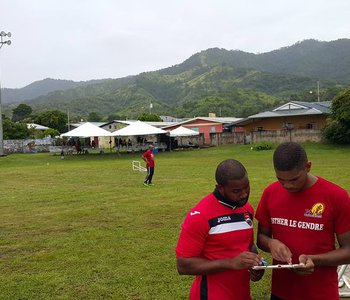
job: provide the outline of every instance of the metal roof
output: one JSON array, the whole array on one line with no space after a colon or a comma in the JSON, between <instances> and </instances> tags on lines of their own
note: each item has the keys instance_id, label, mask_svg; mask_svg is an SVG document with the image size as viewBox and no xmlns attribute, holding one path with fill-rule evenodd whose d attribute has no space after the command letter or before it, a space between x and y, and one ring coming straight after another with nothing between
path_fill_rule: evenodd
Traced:
<instances>
[{"instance_id":1,"label":"metal roof","mask_svg":"<svg viewBox=\"0 0 350 300\"><path fill-rule=\"evenodd\" d=\"M291 101L287 103L280 106L276 108L271 111L267 111L252 115L240 120L231 123L230 126L235 125L243 125L251 123L256 119L272 118L279 117L297 116L312 115L326 115L330 114L331 101L316 102Z\"/></svg>"},{"instance_id":2,"label":"metal roof","mask_svg":"<svg viewBox=\"0 0 350 300\"><path fill-rule=\"evenodd\" d=\"M172 124L173 125L164 126L163 129L174 126L175 124L177 125L181 125L185 124L190 123L196 120L202 120L210 122L220 123L225 124L230 124L233 122L235 122L240 120L243 118L227 117L214 117L216 118L210 117L196 117L194 118L188 119L184 121Z\"/></svg>"},{"instance_id":3,"label":"metal roof","mask_svg":"<svg viewBox=\"0 0 350 300\"><path fill-rule=\"evenodd\" d=\"M331 101L317 102L309 102L295 101L291 101L287 103L272 110L275 111L281 111L279 110L286 111L288 110L293 111L299 109L307 110L308 109L313 109L318 111L322 113L329 114L330 112L329 110L331 105Z\"/></svg>"},{"instance_id":4,"label":"metal roof","mask_svg":"<svg viewBox=\"0 0 350 300\"><path fill-rule=\"evenodd\" d=\"M28 123L26 124L28 129L43 130L43 131L51 128L38 124L34 123Z\"/></svg>"},{"instance_id":5,"label":"metal roof","mask_svg":"<svg viewBox=\"0 0 350 300\"><path fill-rule=\"evenodd\" d=\"M264 118L280 117L285 116L292 116L309 115L322 114L326 114L314 108L307 108L305 109L295 109L291 110L275 111L270 111L264 112L249 116L248 119Z\"/></svg>"}]
</instances>

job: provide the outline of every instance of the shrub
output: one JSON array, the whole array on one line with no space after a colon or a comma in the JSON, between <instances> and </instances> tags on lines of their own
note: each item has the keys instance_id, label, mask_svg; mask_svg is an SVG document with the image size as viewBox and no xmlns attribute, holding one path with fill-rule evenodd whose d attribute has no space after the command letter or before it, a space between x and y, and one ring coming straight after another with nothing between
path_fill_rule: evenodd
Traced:
<instances>
[{"instance_id":1,"label":"shrub","mask_svg":"<svg viewBox=\"0 0 350 300\"><path fill-rule=\"evenodd\" d=\"M251 150L261 151L262 150L270 150L274 148L273 144L265 142L261 142L256 144L251 147Z\"/></svg>"},{"instance_id":2,"label":"shrub","mask_svg":"<svg viewBox=\"0 0 350 300\"><path fill-rule=\"evenodd\" d=\"M330 121L327 125L322 132L323 136L324 137L331 142L337 144L350 144L350 90L343 92L338 95L332 100Z\"/></svg>"},{"instance_id":3,"label":"shrub","mask_svg":"<svg viewBox=\"0 0 350 300\"><path fill-rule=\"evenodd\" d=\"M347 128L344 124L340 124L342 123L335 121L333 121L325 127L322 131L323 137L335 144L350 144L350 128Z\"/></svg>"}]
</instances>

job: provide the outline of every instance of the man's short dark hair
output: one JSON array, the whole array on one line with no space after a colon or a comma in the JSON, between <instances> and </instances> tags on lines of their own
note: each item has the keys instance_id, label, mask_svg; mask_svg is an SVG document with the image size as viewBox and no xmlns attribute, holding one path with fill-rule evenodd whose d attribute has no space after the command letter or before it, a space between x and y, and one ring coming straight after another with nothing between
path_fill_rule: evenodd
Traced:
<instances>
[{"instance_id":1,"label":"man's short dark hair","mask_svg":"<svg viewBox=\"0 0 350 300\"><path fill-rule=\"evenodd\" d=\"M275 170L282 171L288 171L296 169L300 170L304 168L308 161L307 155L304 149L300 144L293 142L286 142L279 145L276 149L273 156L273 161Z\"/></svg>"},{"instance_id":2,"label":"man's short dark hair","mask_svg":"<svg viewBox=\"0 0 350 300\"><path fill-rule=\"evenodd\" d=\"M216 170L215 177L217 184L221 185L225 185L228 181L233 180L239 180L246 176L247 172L245 168L239 161L232 159L229 159L222 161L218 166Z\"/></svg>"}]
</instances>

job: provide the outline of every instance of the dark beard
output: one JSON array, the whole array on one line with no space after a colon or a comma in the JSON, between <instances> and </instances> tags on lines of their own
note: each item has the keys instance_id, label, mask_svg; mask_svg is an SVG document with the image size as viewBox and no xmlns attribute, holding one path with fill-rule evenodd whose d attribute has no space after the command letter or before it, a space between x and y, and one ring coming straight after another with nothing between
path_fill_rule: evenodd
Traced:
<instances>
[{"instance_id":1,"label":"dark beard","mask_svg":"<svg viewBox=\"0 0 350 300\"><path fill-rule=\"evenodd\" d=\"M241 207L245 205L248 201L248 198L246 198L242 200L236 202L235 200L235 202L231 201L236 207Z\"/></svg>"},{"instance_id":2,"label":"dark beard","mask_svg":"<svg viewBox=\"0 0 350 300\"><path fill-rule=\"evenodd\" d=\"M229 205L230 206L235 207L235 208L244 206L248 201L248 197L242 200L238 201L233 201L227 198L220 193L218 189L215 189L213 193L216 198L220 201Z\"/></svg>"}]
</instances>

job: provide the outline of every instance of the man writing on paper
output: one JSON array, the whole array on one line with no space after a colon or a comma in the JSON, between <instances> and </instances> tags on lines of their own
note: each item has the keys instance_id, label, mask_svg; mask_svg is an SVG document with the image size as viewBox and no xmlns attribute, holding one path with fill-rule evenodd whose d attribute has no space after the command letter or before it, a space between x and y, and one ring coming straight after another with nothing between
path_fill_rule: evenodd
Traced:
<instances>
[{"instance_id":1,"label":"man writing on paper","mask_svg":"<svg viewBox=\"0 0 350 300\"><path fill-rule=\"evenodd\" d=\"M274 269L272 275L272 289L271 300L296 300L300 299L315 300L332 300L339 299L338 290L337 265L350 263L350 200L347 192L335 184L310 174L311 164L308 160L305 150L298 143L288 142L278 146L274 153L273 160L277 181L266 188L264 191L257 209L256 218L259 222L257 243L259 248L267 252L271 252L275 264L298 263L306 264L304 268L292 269ZM335 235L339 244L337 250L335 246Z\"/></svg>"},{"instance_id":2,"label":"man writing on paper","mask_svg":"<svg viewBox=\"0 0 350 300\"><path fill-rule=\"evenodd\" d=\"M187 215L183 224L176 249L177 267L179 273L185 275L196 275L190 293L190 300L250 300L250 280L257 281L263 276L263 270L252 270L251 267L261 265L261 257L257 254L253 241L253 208L248 202L250 191L249 179L245 167L238 161L231 158L220 163L216 170L215 178L217 183L214 191L202 199Z\"/></svg>"}]
</instances>

